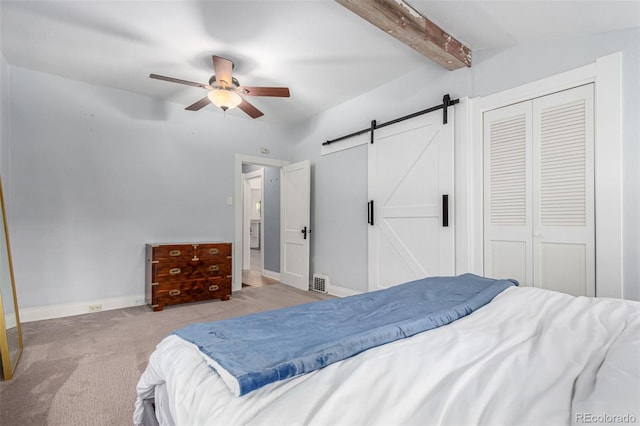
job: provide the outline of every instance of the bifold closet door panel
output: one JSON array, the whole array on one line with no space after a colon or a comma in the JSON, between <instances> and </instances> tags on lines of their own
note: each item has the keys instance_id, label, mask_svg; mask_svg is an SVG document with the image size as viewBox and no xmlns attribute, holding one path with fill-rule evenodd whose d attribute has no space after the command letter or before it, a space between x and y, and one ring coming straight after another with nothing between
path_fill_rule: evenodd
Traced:
<instances>
[{"instance_id":1,"label":"bifold closet door panel","mask_svg":"<svg viewBox=\"0 0 640 426\"><path fill-rule=\"evenodd\" d=\"M532 168L531 152L532 140L532 110L530 101L490 111L484 113L484 259L485 276L517 279L521 285L533 286L532 221L532 184L531 180Z\"/></svg>"},{"instance_id":2,"label":"bifold closet door panel","mask_svg":"<svg viewBox=\"0 0 640 426\"><path fill-rule=\"evenodd\" d=\"M534 274L536 286L575 295L595 296L595 286L594 137L594 114L593 85L589 84L533 100L533 236Z\"/></svg>"}]
</instances>

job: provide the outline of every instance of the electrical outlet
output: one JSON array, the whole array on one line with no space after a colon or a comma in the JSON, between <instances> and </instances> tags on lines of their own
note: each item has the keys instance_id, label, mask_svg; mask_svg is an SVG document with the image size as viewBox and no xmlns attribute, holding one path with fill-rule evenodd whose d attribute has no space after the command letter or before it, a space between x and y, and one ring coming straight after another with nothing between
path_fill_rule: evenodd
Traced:
<instances>
[{"instance_id":1,"label":"electrical outlet","mask_svg":"<svg viewBox=\"0 0 640 426\"><path fill-rule=\"evenodd\" d=\"M102 304L95 304L93 305L89 305L88 310L89 308L89 312L98 312L102 311Z\"/></svg>"}]
</instances>

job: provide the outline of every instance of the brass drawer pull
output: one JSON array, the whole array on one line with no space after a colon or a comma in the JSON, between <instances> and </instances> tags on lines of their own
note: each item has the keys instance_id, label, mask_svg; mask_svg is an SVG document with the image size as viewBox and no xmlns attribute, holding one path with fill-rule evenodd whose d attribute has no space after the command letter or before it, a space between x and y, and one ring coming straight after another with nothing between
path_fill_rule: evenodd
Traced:
<instances>
[{"instance_id":1,"label":"brass drawer pull","mask_svg":"<svg viewBox=\"0 0 640 426\"><path fill-rule=\"evenodd\" d=\"M177 296L181 293L180 290L176 289L173 289L169 291L169 295L172 296Z\"/></svg>"},{"instance_id":2,"label":"brass drawer pull","mask_svg":"<svg viewBox=\"0 0 640 426\"><path fill-rule=\"evenodd\" d=\"M179 268L172 268L172 270L171 268L169 272L170 274L171 275L176 275L181 273L181 269Z\"/></svg>"},{"instance_id":3,"label":"brass drawer pull","mask_svg":"<svg viewBox=\"0 0 640 426\"><path fill-rule=\"evenodd\" d=\"M213 272L218 271L219 271L219 266L217 265L211 265L209 268L209 270Z\"/></svg>"},{"instance_id":4,"label":"brass drawer pull","mask_svg":"<svg viewBox=\"0 0 640 426\"><path fill-rule=\"evenodd\" d=\"M210 285L209 287L209 291L215 291L219 290L219 286L217 285Z\"/></svg>"},{"instance_id":5,"label":"brass drawer pull","mask_svg":"<svg viewBox=\"0 0 640 426\"><path fill-rule=\"evenodd\" d=\"M173 250L169 252L170 256L174 256L175 257L180 255L181 251L179 250Z\"/></svg>"},{"instance_id":6,"label":"brass drawer pull","mask_svg":"<svg viewBox=\"0 0 640 426\"><path fill-rule=\"evenodd\" d=\"M192 261L199 261L199 258L197 256L193 256Z\"/></svg>"},{"instance_id":7,"label":"brass drawer pull","mask_svg":"<svg viewBox=\"0 0 640 426\"><path fill-rule=\"evenodd\" d=\"M210 254L213 255L217 255L219 253L219 249L217 248L211 248L209 251Z\"/></svg>"}]
</instances>

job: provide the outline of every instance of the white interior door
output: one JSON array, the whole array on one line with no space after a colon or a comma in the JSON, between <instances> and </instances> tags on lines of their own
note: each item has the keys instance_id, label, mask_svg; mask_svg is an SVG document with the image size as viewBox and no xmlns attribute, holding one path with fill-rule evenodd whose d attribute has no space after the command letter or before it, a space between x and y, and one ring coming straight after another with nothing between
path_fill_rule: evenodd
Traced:
<instances>
[{"instance_id":1,"label":"white interior door","mask_svg":"<svg viewBox=\"0 0 640 426\"><path fill-rule=\"evenodd\" d=\"M309 290L309 245L311 233L310 224L310 162L307 160L283 166L281 170L281 234L280 279L282 283L304 290Z\"/></svg>"},{"instance_id":2,"label":"white interior door","mask_svg":"<svg viewBox=\"0 0 640 426\"><path fill-rule=\"evenodd\" d=\"M442 124L442 114L432 113L414 118L376 130L374 143L369 145L368 162L370 211L368 240L369 290L377 290L428 276L453 275L455 271L454 225L453 220L454 183L453 114L449 114L449 121L447 125ZM447 196L448 223L444 223L445 195Z\"/></svg>"}]
</instances>

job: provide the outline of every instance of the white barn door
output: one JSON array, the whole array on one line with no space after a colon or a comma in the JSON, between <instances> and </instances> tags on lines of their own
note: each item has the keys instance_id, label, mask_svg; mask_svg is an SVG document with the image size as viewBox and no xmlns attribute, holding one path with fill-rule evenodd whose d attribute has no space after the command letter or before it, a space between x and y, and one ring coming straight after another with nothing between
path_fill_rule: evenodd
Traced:
<instances>
[{"instance_id":1,"label":"white barn door","mask_svg":"<svg viewBox=\"0 0 640 426\"><path fill-rule=\"evenodd\" d=\"M369 218L368 249L369 291L381 289L428 276L455 274L454 224L453 219L454 183L453 114L449 114L447 125L442 124L442 114L431 113L375 130L373 143L369 145L368 162ZM448 222L444 217L448 212Z\"/></svg>"},{"instance_id":2,"label":"white barn door","mask_svg":"<svg viewBox=\"0 0 640 426\"><path fill-rule=\"evenodd\" d=\"M281 235L280 278L281 282L302 290L309 290L309 256L310 226L310 162L306 160L301 162L285 165L281 170Z\"/></svg>"}]
</instances>

